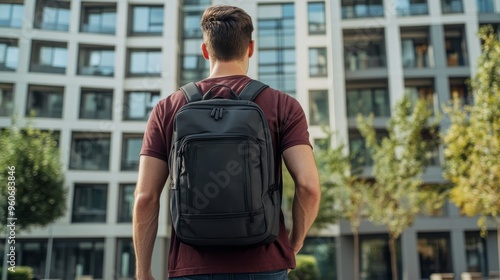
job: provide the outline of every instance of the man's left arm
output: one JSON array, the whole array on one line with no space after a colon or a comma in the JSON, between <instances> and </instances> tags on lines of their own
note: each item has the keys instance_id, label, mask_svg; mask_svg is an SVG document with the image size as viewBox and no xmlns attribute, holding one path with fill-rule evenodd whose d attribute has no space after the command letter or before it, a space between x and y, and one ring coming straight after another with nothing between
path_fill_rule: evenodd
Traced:
<instances>
[{"instance_id":1,"label":"man's left arm","mask_svg":"<svg viewBox=\"0 0 500 280\"><path fill-rule=\"evenodd\" d=\"M160 205L160 196L168 176L168 167L165 161L153 157L141 155L140 159L140 163L139 167L138 180L135 191L133 214L133 238L136 260L136 275L138 280L147 280L154 279L151 270L151 262L153 249L158 227L158 217Z\"/></svg>"}]
</instances>

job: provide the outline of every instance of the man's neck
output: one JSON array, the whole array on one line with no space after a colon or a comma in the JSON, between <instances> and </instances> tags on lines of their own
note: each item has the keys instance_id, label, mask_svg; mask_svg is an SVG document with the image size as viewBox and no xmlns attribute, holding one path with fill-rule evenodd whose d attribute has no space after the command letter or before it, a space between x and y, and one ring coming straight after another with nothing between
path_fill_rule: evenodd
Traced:
<instances>
[{"instance_id":1,"label":"man's neck","mask_svg":"<svg viewBox=\"0 0 500 280\"><path fill-rule=\"evenodd\" d=\"M247 71L247 67L248 63L244 61L233 61L225 62L217 61L211 64L210 70L210 74L209 78L223 77L227 76L242 75L246 75Z\"/></svg>"}]
</instances>

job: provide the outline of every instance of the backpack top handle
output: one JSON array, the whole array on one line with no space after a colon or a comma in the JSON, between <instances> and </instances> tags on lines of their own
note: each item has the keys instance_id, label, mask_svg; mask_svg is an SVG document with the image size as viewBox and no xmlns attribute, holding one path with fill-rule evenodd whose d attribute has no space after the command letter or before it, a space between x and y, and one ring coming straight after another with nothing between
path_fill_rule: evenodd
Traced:
<instances>
[{"instance_id":1,"label":"backpack top handle","mask_svg":"<svg viewBox=\"0 0 500 280\"><path fill-rule=\"evenodd\" d=\"M212 95L212 90L215 88L219 87L223 87L229 89L230 93L230 99L240 100L240 97L228 86L221 84L217 84L213 86L204 94L202 99L205 100L211 99L213 94Z\"/></svg>"}]
</instances>

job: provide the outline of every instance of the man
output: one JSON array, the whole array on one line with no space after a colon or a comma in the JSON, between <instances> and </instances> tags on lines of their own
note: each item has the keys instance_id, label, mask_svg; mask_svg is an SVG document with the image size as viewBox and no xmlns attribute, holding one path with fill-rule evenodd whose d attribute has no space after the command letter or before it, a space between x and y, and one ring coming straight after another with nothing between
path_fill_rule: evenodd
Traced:
<instances>
[{"instance_id":1,"label":"man","mask_svg":"<svg viewBox=\"0 0 500 280\"><path fill-rule=\"evenodd\" d=\"M229 248L221 248L193 246L182 243L172 230L170 249L168 261L168 271L170 279L287 279L287 271L295 267L295 256L302 247L306 235L317 215L320 198L319 178L310 143L306 120L302 109L297 101L286 94L274 89L269 88L260 93L254 101L261 107L269 123L275 156L275 164L274 168L277 180L281 180L281 158L282 156L295 184L296 191L292 208L293 224L290 234L287 234L282 213L280 215L280 231L276 240L269 245ZM178 110L187 103L183 94L179 91L159 102L152 112L146 128L141 154L138 180L135 193L135 201L133 213L133 232L136 257L136 273L139 280L154 279L151 272L151 259L158 226L159 199L168 176L168 161L170 150L173 118ZM204 42L201 47L202 54L210 63L210 77L196 83L202 93L218 83L231 87L234 92L239 93L251 79L246 76L250 58L254 51L255 44L251 37L253 26L250 16L240 8L229 6L213 6L206 10L201 20ZM215 94L224 95L225 91L219 87Z\"/></svg>"}]
</instances>

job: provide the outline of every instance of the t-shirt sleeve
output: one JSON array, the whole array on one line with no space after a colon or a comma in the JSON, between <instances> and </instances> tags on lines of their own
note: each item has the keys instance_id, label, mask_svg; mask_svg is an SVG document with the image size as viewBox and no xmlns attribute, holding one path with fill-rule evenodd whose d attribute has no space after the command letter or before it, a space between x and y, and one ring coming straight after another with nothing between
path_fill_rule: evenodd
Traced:
<instances>
[{"instance_id":1,"label":"t-shirt sleeve","mask_svg":"<svg viewBox=\"0 0 500 280\"><path fill-rule=\"evenodd\" d=\"M172 141L166 136L164 120L165 122L164 109L163 111L164 106L161 105L166 101L162 100L154 107L147 123L145 131L141 150L140 155L144 155L154 157L164 161L168 162L168 142Z\"/></svg>"},{"instance_id":2,"label":"t-shirt sleeve","mask_svg":"<svg viewBox=\"0 0 500 280\"><path fill-rule=\"evenodd\" d=\"M282 112L284 121L282 125L281 135L282 141L282 152L289 148L293 146L300 145L308 145L312 147L309 139L309 135L307 122L304 111L297 100L293 98L288 96L286 99L285 112Z\"/></svg>"}]
</instances>

